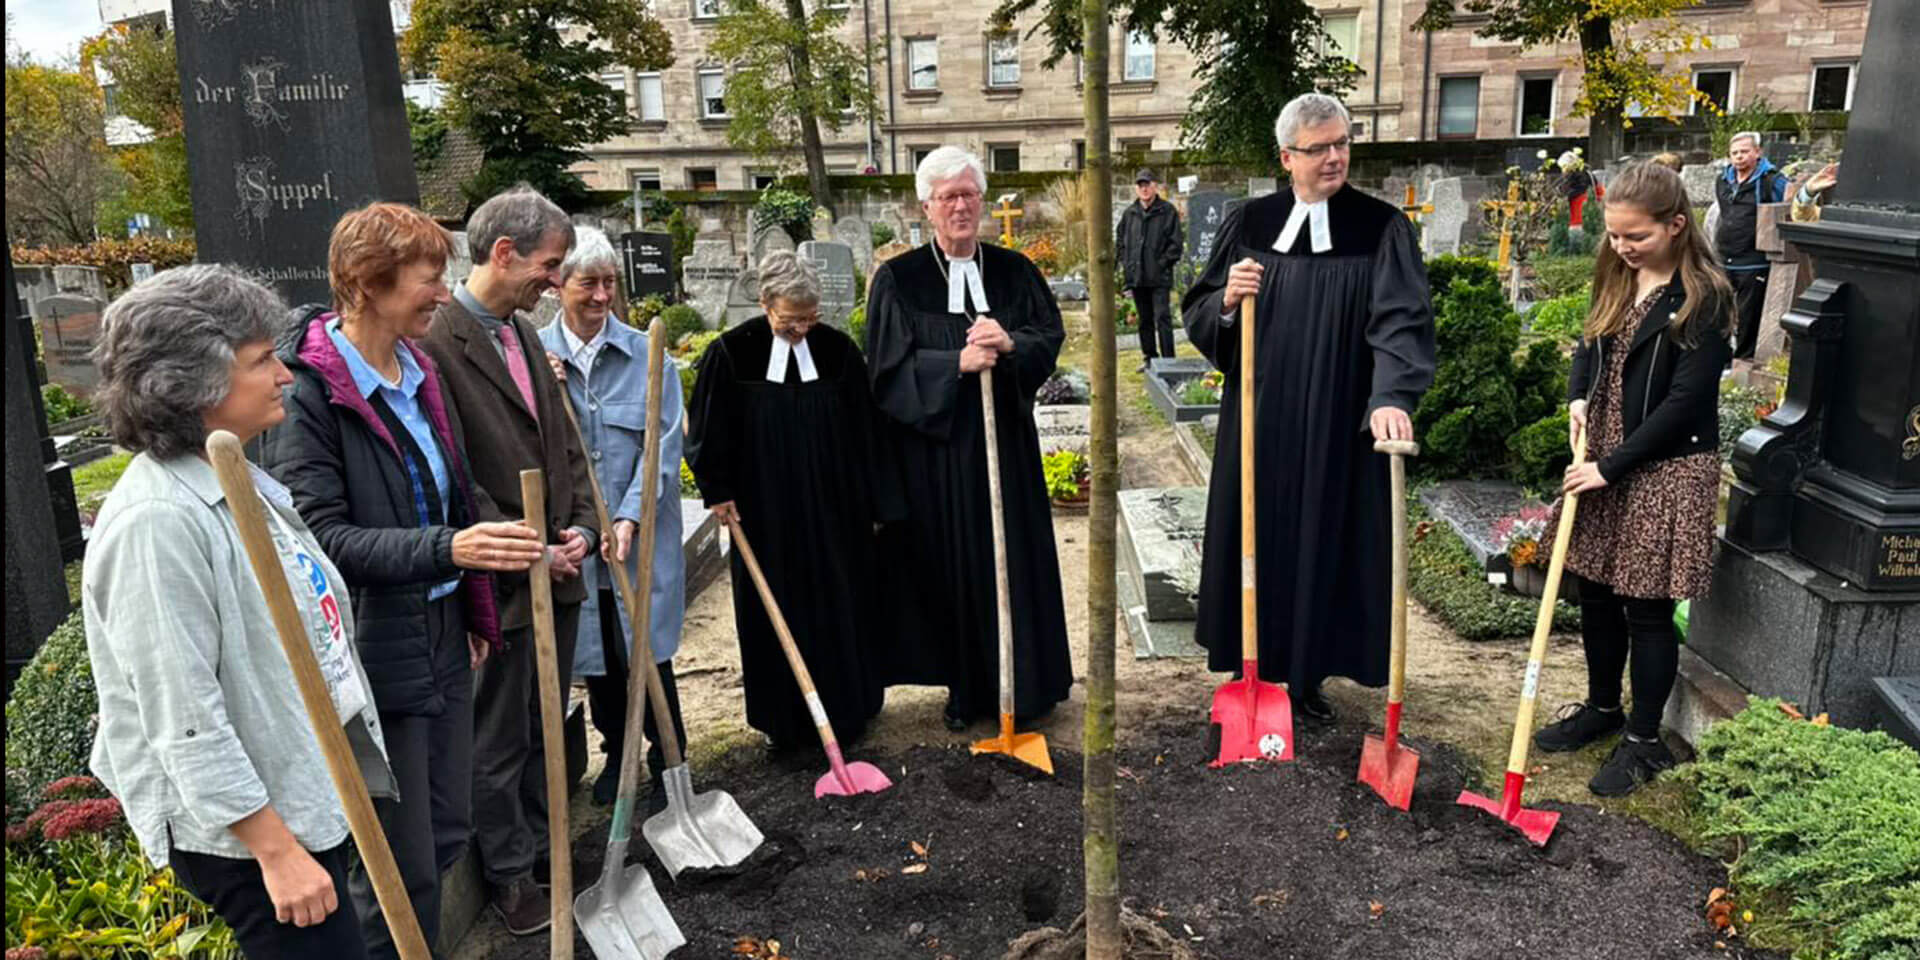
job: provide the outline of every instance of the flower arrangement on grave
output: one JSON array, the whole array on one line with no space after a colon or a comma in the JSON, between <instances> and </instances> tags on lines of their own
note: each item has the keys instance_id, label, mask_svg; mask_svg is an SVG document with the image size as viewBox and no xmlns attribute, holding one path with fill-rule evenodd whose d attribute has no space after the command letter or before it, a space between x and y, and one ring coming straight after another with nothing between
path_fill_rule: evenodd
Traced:
<instances>
[{"instance_id":1,"label":"flower arrangement on grave","mask_svg":"<svg viewBox=\"0 0 1920 960\"><path fill-rule=\"evenodd\" d=\"M1521 508L1518 513L1501 518L1493 527L1495 547L1503 552L1515 568L1546 566L1542 550L1544 533L1551 514L1551 509L1543 504Z\"/></svg>"},{"instance_id":2,"label":"flower arrangement on grave","mask_svg":"<svg viewBox=\"0 0 1920 960\"><path fill-rule=\"evenodd\" d=\"M1188 381L1183 385L1180 396L1181 404L1202 406L1211 405L1218 405L1221 401L1225 381L1223 372L1218 371L1209 371L1199 377Z\"/></svg>"},{"instance_id":3,"label":"flower arrangement on grave","mask_svg":"<svg viewBox=\"0 0 1920 960\"><path fill-rule=\"evenodd\" d=\"M1085 456L1073 450L1060 450L1043 455L1043 475L1049 497L1056 502L1071 503L1086 500L1089 483L1089 465Z\"/></svg>"},{"instance_id":4,"label":"flower arrangement on grave","mask_svg":"<svg viewBox=\"0 0 1920 960\"><path fill-rule=\"evenodd\" d=\"M1023 239L1016 236L1015 248L1031 260L1044 275L1053 278L1059 271L1059 252L1053 236L1047 233L1042 233L1029 238Z\"/></svg>"},{"instance_id":5,"label":"flower arrangement on grave","mask_svg":"<svg viewBox=\"0 0 1920 960\"><path fill-rule=\"evenodd\" d=\"M1078 370L1063 366L1056 369L1036 392L1035 403L1039 405L1075 405L1088 403L1090 399L1090 387L1085 375Z\"/></svg>"}]
</instances>

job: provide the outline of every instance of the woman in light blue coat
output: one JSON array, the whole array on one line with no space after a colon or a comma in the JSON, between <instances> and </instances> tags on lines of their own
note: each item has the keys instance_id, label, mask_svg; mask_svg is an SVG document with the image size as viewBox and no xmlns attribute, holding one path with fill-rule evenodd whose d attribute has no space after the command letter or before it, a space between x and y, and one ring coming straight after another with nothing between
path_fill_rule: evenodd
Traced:
<instances>
[{"instance_id":1,"label":"woman in light blue coat","mask_svg":"<svg viewBox=\"0 0 1920 960\"><path fill-rule=\"evenodd\" d=\"M622 322L612 311L620 262L608 238L599 229L581 228L560 272L561 320L541 330L540 338L582 429L586 454L614 520L613 535L581 570L591 589L580 613L573 672L586 680L592 721L603 737L607 761L593 788L596 803L612 802L622 754L627 700L627 654L632 642L628 617L606 563L623 561L636 578L639 553L634 544L646 483L637 482L646 430L648 343L646 335ZM653 543L650 640L677 733L684 740L684 730L671 663L679 644L686 599L679 478L683 441L681 388L675 365L669 357L664 371L660 422L660 474L653 488L658 504ZM648 764L656 783L664 765L652 711L642 704ZM665 795L656 789L649 799L654 812L664 807Z\"/></svg>"}]
</instances>

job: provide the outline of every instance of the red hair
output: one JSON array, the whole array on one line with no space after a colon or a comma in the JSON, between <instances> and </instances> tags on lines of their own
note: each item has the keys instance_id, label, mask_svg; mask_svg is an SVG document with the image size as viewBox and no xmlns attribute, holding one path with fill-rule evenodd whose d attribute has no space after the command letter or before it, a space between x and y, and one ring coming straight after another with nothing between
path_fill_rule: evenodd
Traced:
<instances>
[{"instance_id":1,"label":"red hair","mask_svg":"<svg viewBox=\"0 0 1920 960\"><path fill-rule=\"evenodd\" d=\"M441 270L454 250L451 234L416 208L397 203L377 202L347 213L337 222L331 234L328 257L329 279L335 308L347 313L361 308L370 295L392 284L401 267L424 261Z\"/></svg>"}]
</instances>

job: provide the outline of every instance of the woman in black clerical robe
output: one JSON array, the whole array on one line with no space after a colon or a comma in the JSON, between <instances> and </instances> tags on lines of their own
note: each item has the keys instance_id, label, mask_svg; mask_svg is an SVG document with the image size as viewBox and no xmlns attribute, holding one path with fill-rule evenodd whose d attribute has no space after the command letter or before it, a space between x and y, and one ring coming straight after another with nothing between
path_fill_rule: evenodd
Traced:
<instances>
[{"instance_id":1,"label":"woman in black clerical robe","mask_svg":"<svg viewBox=\"0 0 1920 960\"><path fill-rule=\"evenodd\" d=\"M1263 680L1288 683L1296 707L1321 720L1332 718L1318 687L1326 676L1345 676L1371 687L1387 682L1391 547L1388 464L1374 449L1368 421L1381 406L1412 414L1434 371L1433 332L1425 273L1404 214L1340 181L1314 212L1289 189L1243 203L1227 215L1206 270L1182 302L1187 329L1193 344L1226 374L1209 494L1196 632L1214 671L1239 671L1241 663L1239 312L1224 317L1222 291L1233 264L1250 257L1263 267L1255 315L1255 487L1259 671ZM1311 176L1295 170L1296 184Z\"/></svg>"},{"instance_id":2,"label":"woman in black clerical robe","mask_svg":"<svg viewBox=\"0 0 1920 960\"><path fill-rule=\"evenodd\" d=\"M1054 537L1032 410L1034 394L1053 369L1065 335L1057 305L1041 273L1022 254L976 241L986 178L977 158L957 148L943 147L926 157L917 174L917 187L936 239L879 266L869 287L868 354L875 399L884 415L886 454L900 471L907 518L882 530L882 554L897 626L891 637L889 682L946 685L948 728L960 730L973 720L997 716L999 663L995 568L978 365L992 365L1013 625L1016 718L1039 718L1070 693L1072 675Z\"/></svg>"},{"instance_id":3,"label":"woman in black clerical robe","mask_svg":"<svg viewBox=\"0 0 1920 960\"><path fill-rule=\"evenodd\" d=\"M758 268L763 315L734 326L710 345L703 356L689 409L688 460L707 506L723 520L738 517L800 650L838 737L848 743L860 737L885 697L876 651L883 641L874 552L876 524L899 516L899 495L875 455L877 417L867 385L867 367L850 336L817 322L821 286L812 264L786 251L768 255ZM748 723L767 736L777 751L815 744L815 727L754 584L735 550L731 577Z\"/></svg>"}]
</instances>

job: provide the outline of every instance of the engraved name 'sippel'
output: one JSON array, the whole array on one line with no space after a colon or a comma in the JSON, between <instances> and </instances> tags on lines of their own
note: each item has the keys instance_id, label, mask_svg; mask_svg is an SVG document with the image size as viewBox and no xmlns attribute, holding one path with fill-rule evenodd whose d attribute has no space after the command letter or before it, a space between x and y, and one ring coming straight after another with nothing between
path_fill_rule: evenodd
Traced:
<instances>
[{"instance_id":1,"label":"engraved name 'sippel'","mask_svg":"<svg viewBox=\"0 0 1920 960\"><path fill-rule=\"evenodd\" d=\"M281 210L304 210L308 201L335 200L330 172L323 172L318 180L300 182L280 181L274 178L270 166L236 164L236 185L242 207L258 209L264 204L277 203Z\"/></svg>"}]
</instances>

